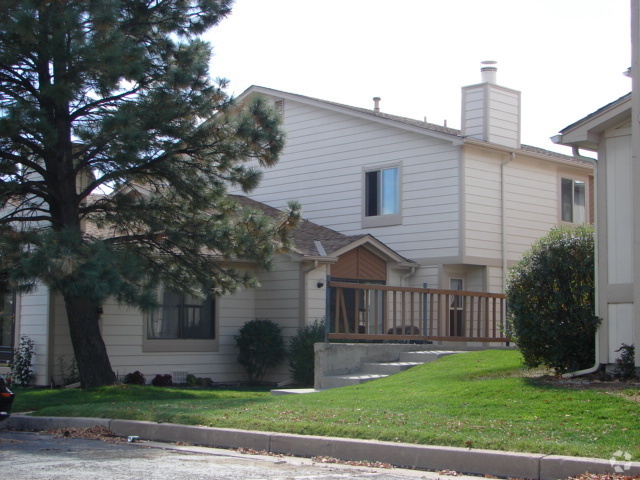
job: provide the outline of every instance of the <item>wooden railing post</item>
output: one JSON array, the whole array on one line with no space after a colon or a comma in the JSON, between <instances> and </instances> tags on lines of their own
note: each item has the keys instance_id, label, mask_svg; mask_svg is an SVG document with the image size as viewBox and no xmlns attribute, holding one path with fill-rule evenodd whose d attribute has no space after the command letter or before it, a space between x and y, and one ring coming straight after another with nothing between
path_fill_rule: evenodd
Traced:
<instances>
[{"instance_id":1,"label":"wooden railing post","mask_svg":"<svg viewBox=\"0 0 640 480\"><path fill-rule=\"evenodd\" d=\"M330 309L331 305L331 292L330 283L331 279L330 275L327 274L325 284L325 343L328 343L328 339L330 331L331 317L331 313Z\"/></svg>"}]
</instances>

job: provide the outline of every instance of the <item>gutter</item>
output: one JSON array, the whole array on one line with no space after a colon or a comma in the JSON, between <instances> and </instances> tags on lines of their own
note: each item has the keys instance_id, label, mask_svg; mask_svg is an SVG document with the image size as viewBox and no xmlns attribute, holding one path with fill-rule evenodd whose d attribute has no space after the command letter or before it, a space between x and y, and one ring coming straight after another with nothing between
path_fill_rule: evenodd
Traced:
<instances>
[{"instance_id":1,"label":"gutter","mask_svg":"<svg viewBox=\"0 0 640 480\"><path fill-rule=\"evenodd\" d=\"M568 372L562 375L562 378L573 378L594 373L599 369L601 365L598 358L600 349L599 330L598 328L595 335L595 362L593 366L582 370L572 372ZM581 156L579 146L572 146L573 157L579 160L584 161L592 164L594 168L594 185L597 185L597 167L598 161L594 158ZM598 269L598 249L597 236L596 234L594 248L594 273L596 281L596 287L597 289ZM555 144L561 144L562 138L561 134L550 138ZM597 314L599 310L598 292L596 290L595 299L595 313ZM596 189L594 189L594 202L597 206L596 193ZM594 214L597 215L597 210L594 204ZM596 223L594 217L594 226Z\"/></svg>"}]
</instances>

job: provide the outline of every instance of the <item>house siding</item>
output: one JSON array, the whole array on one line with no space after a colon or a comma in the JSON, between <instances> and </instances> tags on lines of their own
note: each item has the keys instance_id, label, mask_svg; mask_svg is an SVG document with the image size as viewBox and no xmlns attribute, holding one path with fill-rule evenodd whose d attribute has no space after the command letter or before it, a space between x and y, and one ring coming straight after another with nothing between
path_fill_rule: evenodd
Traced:
<instances>
[{"instance_id":1,"label":"house siding","mask_svg":"<svg viewBox=\"0 0 640 480\"><path fill-rule=\"evenodd\" d=\"M265 170L260 186L250 194L252 198L278 208L285 208L287 200L296 199L303 205L303 216L311 221L347 234L371 233L378 239L392 246L399 253L408 257L433 257L459 255L459 206L458 149L449 142L294 101L286 100L284 114L284 129L287 133L287 145L277 166ZM401 189L402 225L362 228L363 170L397 164L401 170Z\"/></svg>"},{"instance_id":2,"label":"house siding","mask_svg":"<svg viewBox=\"0 0 640 480\"><path fill-rule=\"evenodd\" d=\"M49 366L48 361L50 353L49 348L49 335L48 318L50 306L49 297L49 289L39 284L33 291L28 294L19 295L17 299L16 318L17 318L15 340L17 348L22 336L27 336L34 341L34 355L32 362L35 375L34 383L40 385L48 385L49 381Z\"/></svg>"},{"instance_id":3,"label":"house siding","mask_svg":"<svg viewBox=\"0 0 640 480\"><path fill-rule=\"evenodd\" d=\"M507 261L512 262L521 258L522 254L529 250L535 240L547 234L552 227L559 225L559 184L561 176L566 176L587 179L589 170L562 166L549 162L536 161L518 154L512 162L507 153L495 153L467 148L465 158L465 255L471 257L502 260L502 179L501 168L504 168L505 221Z\"/></svg>"}]
</instances>

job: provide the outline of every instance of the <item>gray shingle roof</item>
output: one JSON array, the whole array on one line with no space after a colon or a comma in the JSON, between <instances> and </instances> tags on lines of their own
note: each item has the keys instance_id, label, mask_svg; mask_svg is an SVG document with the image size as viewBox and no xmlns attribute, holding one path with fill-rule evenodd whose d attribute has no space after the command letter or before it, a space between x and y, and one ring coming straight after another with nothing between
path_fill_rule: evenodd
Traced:
<instances>
[{"instance_id":1,"label":"gray shingle roof","mask_svg":"<svg viewBox=\"0 0 640 480\"><path fill-rule=\"evenodd\" d=\"M294 252L304 256L316 257L321 256L315 242L319 241L328 256L344 247L365 237L376 238L368 234L352 235L346 235L331 229L303 219L299 223L298 227L291 231L291 235L294 245ZM249 208L259 211L272 218L276 218L283 215L282 211L247 197L238 195L232 195L240 204ZM413 261L402 257L407 263L414 263Z\"/></svg>"}]
</instances>

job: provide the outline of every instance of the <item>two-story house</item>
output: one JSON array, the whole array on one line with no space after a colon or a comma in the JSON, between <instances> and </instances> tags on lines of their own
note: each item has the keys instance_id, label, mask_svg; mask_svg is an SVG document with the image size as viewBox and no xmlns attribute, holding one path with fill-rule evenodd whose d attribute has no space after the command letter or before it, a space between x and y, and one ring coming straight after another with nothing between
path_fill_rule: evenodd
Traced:
<instances>
[{"instance_id":1,"label":"two-story house","mask_svg":"<svg viewBox=\"0 0 640 480\"><path fill-rule=\"evenodd\" d=\"M181 336L174 324L182 319L156 314L145 314L112 301L104 305L101 328L113 369L121 375L137 370L148 376L170 373L178 382L188 373L226 383L245 378L238 364L234 338L243 323L256 317L275 320L288 338L300 327L324 316L327 290L326 276L377 285L428 287L500 293L503 289L505 271L538 238L555 225L592 221L592 164L576 158L520 144L520 92L497 85L494 65L486 64L481 83L462 88L462 130L382 113L378 98L371 111L261 87L251 87L238 100L257 94L268 97L280 112L288 142L278 165L265 171L262 181L249 199L238 199L247 206L275 214L291 199L301 202L306 220L294 234L295 250L276 257L273 270L265 272L239 259L235 266L256 273L262 286L211 300L199 306L200 321L205 323L197 335ZM13 341L26 334L36 342L36 383L42 385L61 378L60 362L68 366L73 358L63 301L43 286L28 295L18 296L12 304L16 319ZM354 310L379 309L379 300L353 297L345 300ZM278 382L289 377L285 364L265 379ZM162 298L178 306L190 299L163 294Z\"/></svg>"},{"instance_id":2,"label":"two-story house","mask_svg":"<svg viewBox=\"0 0 640 480\"><path fill-rule=\"evenodd\" d=\"M403 286L421 286L425 283L434 288L479 291L499 293L503 291L506 271L536 239L544 235L555 225L591 222L593 215L593 167L588 161L521 144L521 92L497 85L495 62L484 62L481 83L462 88L462 130L383 113L378 97L372 109L364 109L257 86L250 87L239 99L259 94L268 97L280 112L287 137L286 148L277 165L265 171L259 187L249 195L254 199L277 208L285 207L287 200L296 199L302 204L305 218L348 235L369 233L420 267L402 278Z\"/></svg>"}]
</instances>

